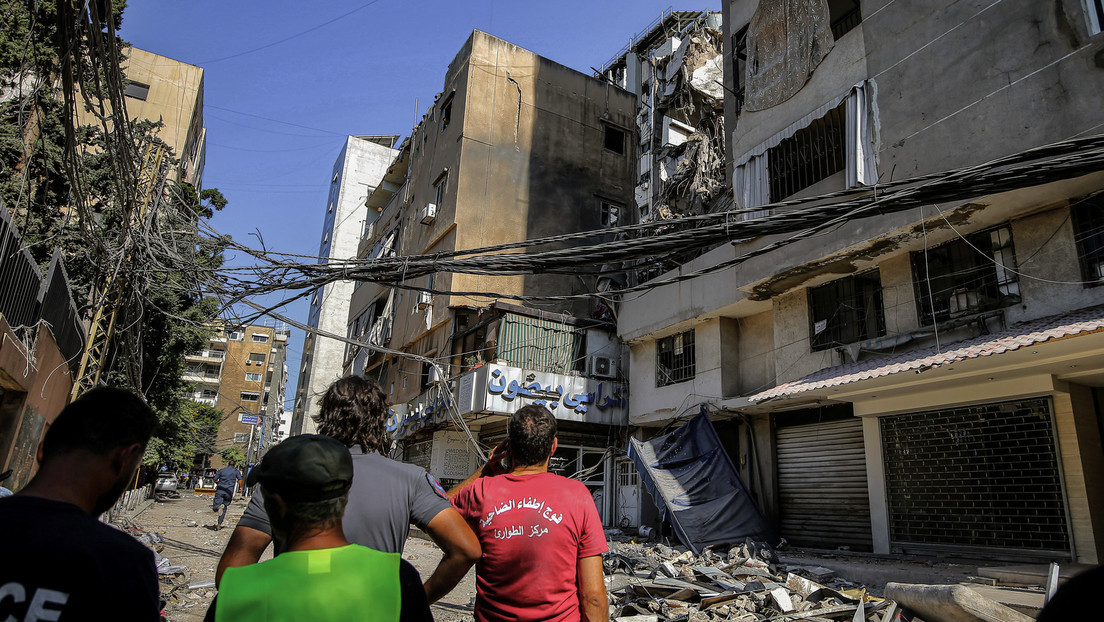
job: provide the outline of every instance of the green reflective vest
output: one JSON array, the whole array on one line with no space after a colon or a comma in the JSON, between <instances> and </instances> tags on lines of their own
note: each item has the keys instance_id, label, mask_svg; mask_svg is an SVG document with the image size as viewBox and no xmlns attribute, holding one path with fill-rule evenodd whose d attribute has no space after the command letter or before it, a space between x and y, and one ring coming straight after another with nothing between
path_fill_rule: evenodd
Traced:
<instances>
[{"instance_id":1,"label":"green reflective vest","mask_svg":"<svg viewBox=\"0 0 1104 622\"><path fill-rule=\"evenodd\" d=\"M285 552L269 561L239 568L228 568L223 576L218 594L215 615L216 622L281 621L342 621L362 619L398 622L401 609L401 593L399 575L400 557L399 553L385 553L357 545L329 549Z\"/></svg>"}]
</instances>

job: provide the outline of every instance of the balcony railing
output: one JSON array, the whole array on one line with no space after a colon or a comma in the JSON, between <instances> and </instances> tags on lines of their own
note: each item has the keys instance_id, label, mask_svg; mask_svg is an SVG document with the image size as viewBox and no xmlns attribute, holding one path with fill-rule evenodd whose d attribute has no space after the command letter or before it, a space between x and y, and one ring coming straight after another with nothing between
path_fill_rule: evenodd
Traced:
<instances>
[{"instance_id":1,"label":"balcony railing","mask_svg":"<svg viewBox=\"0 0 1104 622\"><path fill-rule=\"evenodd\" d=\"M226 353L224 350L202 350L204 351L190 353L185 356L186 360L195 361L216 363L220 363L225 359Z\"/></svg>"},{"instance_id":2,"label":"balcony railing","mask_svg":"<svg viewBox=\"0 0 1104 622\"><path fill-rule=\"evenodd\" d=\"M193 371L189 371L185 371L182 377L185 382L189 382L209 384L219 384L219 376L220 375Z\"/></svg>"}]
</instances>

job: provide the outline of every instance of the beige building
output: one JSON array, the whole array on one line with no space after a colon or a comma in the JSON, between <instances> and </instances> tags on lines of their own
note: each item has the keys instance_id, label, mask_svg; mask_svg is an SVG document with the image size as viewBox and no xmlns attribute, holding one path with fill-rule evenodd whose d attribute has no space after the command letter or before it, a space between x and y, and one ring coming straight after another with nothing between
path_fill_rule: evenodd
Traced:
<instances>
[{"instance_id":1,"label":"beige building","mask_svg":"<svg viewBox=\"0 0 1104 622\"><path fill-rule=\"evenodd\" d=\"M368 197L369 222L357 256L366 258L442 253L618 225L631 201L636 167L633 131L636 102L633 94L476 30L448 67L442 92L400 150L377 189ZM613 467L600 460L625 421L623 374L618 372L621 351L611 333L608 311L591 300L519 303L512 297L595 292L595 277L587 274L498 276L440 273L409 279L398 288L358 282L350 306L349 336L366 343L420 355L424 360L384 355L353 346L347 350L346 369L378 379L394 405L391 430L403 443L407 460L423 464L445 481L464 478L477 458L471 440L493 445L504 432L505 418L519 406L541 400L562 420L563 455L555 461L562 472L601 463L600 473L591 480L604 509ZM526 380L550 391L502 397L501 381ZM550 399L558 386L561 393L584 401L568 407L561 397ZM436 292L491 292L487 297ZM586 407L591 393L602 406Z\"/></svg>"},{"instance_id":2,"label":"beige building","mask_svg":"<svg viewBox=\"0 0 1104 622\"><path fill-rule=\"evenodd\" d=\"M948 1L925 6L847 1L811 3L808 15L782 15L769 2L724 2L726 103L726 119L737 220L768 224L774 216L807 214L803 228L847 198L884 202L876 215L844 218L815 236L790 242L791 232L758 237L736 226L731 240L682 265L683 272L718 267L714 273L652 290L621 305L617 330L632 350L630 420L646 438L684 412L704 405L763 510L787 540L799 546L916 554L1100 563L1104 547L1104 457L1101 440L1104 375L1104 290L1101 285L1104 174L1099 163L1058 174L1059 161L1026 153L1033 148L1101 133L1104 76L1094 64L1104 48L1099 4L1063 0L1061 9L1025 0L1004 3L999 11ZM1020 155L1031 166L987 188L944 173ZM947 193L911 205L893 184L924 176L917 193L946 182ZM1062 161L1097 157L1087 146ZM778 204L848 191L805 204ZM759 254L770 243L787 244Z\"/></svg>"},{"instance_id":3,"label":"beige building","mask_svg":"<svg viewBox=\"0 0 1104 622\"><path fill-rule=\"evenodd\" d=\"M197 188L201 187L202 175L205 161L206 133L203 117L203 68L152 53L131 46L123 69L129 83L124 91L127 114L131 120L161 121L164 125L157 134L172 150L179 163L178 167L169 174L171 179L190 183ZM100 127L99 121L81 106L78 110L78 123Z\"/></svg>"},{"instance_id":4,"label":"beige building","mask_svg":"<svg viewBox=\"0 0 1104 622\"><path fill-rule=\"evenodd\" d=\"M183 379L193 385L192 399L215 407L222 411L223 417L216 440L215 454L209 457L211 466L222 466L218 451L235 446L240 448L248 461L253 461L272 441L283 414L284 393L287 379L286 348L290 331L285 328L269 326L247 325L222 328L210 336L205 349L186 355L187 368ZM197 456L197 466L201 466L200 461L208 456Z\"/></svg>"}]
</instances>

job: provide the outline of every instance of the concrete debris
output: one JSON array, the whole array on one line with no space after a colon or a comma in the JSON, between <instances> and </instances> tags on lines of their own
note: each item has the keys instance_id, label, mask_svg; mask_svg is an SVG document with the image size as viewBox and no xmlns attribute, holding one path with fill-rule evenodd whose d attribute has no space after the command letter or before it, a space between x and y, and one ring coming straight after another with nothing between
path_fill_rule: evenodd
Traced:
<instances>
[{"instance_id":1,"label":"concrete debris","mask_svg":"<svg viewBox=\"0 0 1104 622\"><path fill-rule=\"evenodd\" d=\"M615 540L604 560L608 572L607 583L612 615L616 620L710 622L719 620L745 622L773 619L798 620L850 620L881 622L881 612L890 604L860 591L858 597L846 595L845 591L857 587L823 568L794 567L785 572L771 547L751 541L720 551L708 547L698 557L680 548ZM831 581L824 585L813 578Z\"/></svg>"},{"instance_id":2,"label":"concrete debris","mask_svg":"<svg viewBox=\"0 0 1104 622\"><path fill-rule=\"evenodd\" d=\"M764 621L907 622L918 619L928 622L1028 622L1031 618L958 585L929 585L887 584L884 599L871 595L866 588L838 576L834 570L815 565L784 565L769 546L749 540L741 545L723 548L707 547L698 557L683 548L634 540L624 536L612 538L604 561L611 619L630 622L760 622Z\"/></svg>"},{"instance_id":3,"label":"concrete debris","mask_svg":"<svg viewBox=\"0 0 1104 622\"><path fill-rule=\"evenodd\" d=\"M158 575L175 575L187 573L187 566L172 565L169 559L160 555L159 553L155 552L155 563Z\"/></svg>"},{"instance_id":4,"label":"concrete debris","mask_svg":"<svg viewBox=\"0 0 1104 622\"><path fill-rule=\"evenodd\" d=\"M914 612L927 622L1031 622L1032 618L983 596L970 588L958 585L919 585L890 582L886 586L885 591L886 597L895 600L901 607Z\"/></svg>"}]
</instances>

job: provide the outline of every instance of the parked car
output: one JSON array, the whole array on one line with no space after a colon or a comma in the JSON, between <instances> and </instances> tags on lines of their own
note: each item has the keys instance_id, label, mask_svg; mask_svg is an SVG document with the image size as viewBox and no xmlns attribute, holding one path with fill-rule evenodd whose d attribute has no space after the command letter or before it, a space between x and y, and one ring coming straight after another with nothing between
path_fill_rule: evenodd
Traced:
<instances>
[{"instance_id":1,"label":"parked car","mask_svg":"<svg viewBox=\"0 0 1104 622\"><path fill-rule=\"evenodd\" d=\"M179 481L176 475L172 473L159 473L155 485L155 491L176 491L179 485Z\"/></svg>"}]
</instances>

